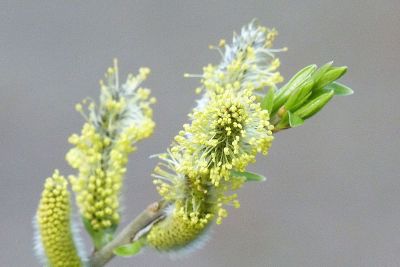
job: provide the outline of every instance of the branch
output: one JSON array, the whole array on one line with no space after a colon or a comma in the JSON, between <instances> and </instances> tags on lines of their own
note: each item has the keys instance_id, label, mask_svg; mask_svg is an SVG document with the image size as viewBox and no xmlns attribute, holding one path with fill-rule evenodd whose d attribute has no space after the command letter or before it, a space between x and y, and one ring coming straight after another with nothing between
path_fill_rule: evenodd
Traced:
<instances>
[{"instance_id":1,"label":"branch","mask_svg":"<svg viewBox=\"0 0 400 267\"><path fill-rule=\"evenodd\" d=\"M107 263L115 256L113 250L118 247L131 243L137 239L137 235L143 230L150 226L164 217L165 213L163 208L167 205L166 202L155 202L151 204L143 211L130 223L110 242L98 251L94 251L91 257L90 256L89 266L94 267L102 267Z\"/></svg>"}]
</instances>

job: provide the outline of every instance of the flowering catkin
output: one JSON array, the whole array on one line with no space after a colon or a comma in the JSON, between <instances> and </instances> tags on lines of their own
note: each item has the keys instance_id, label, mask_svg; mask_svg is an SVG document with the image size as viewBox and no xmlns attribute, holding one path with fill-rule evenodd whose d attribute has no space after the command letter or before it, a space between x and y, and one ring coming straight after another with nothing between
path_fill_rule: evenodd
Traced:
<instances>
[{"instance_id":1,"label":"flowering catkin","mask_svg":"<svg viewBox=\"0 0 400 267\"><path fill-rule=\"evenodd\" d=\"M261 109L257 92L263 90L265 86L272 86L283 79L277 71L279 61L270 48L277 31L261 27L253 22L243 28L239 36L235 34L231 45L227 45L221 40L221 46L225 47L221 64L215 66L208 65L201 76L201 86L195 91L204 93L190 116L192 123L184 125L168 152L159 156L161 161L154 171L154 182L160 195L172 204L168 207L166 219L154 225L146 237L147 243L158 250L169 251L186 247L199 237L208 227L214 218L219 225L227 215L226 205L240 206L236 194L231 192L241 187L245 179L236 173L245 171L248 164L254 162L257 153L267 153L273 139L272 134L273 127L269 122L269 112Z\"/></svg>"},{"instance_id":2,"label":"flowering catkin","mask_svg":"<svg viewBox=\"0 0 400 267\"><path fill-rule=\"evenodd\" d=\"M137 76L130 74L124 84L120 84L116 62L113 67L109 68L105 76L105 81L100 81L101 90L100 101L97 107L93 101L88 102L88 115L83 110L82 104L78 104L76 108L87 120L80 135L74 134L69 138L69 142L75 146L67 154L66 159L72 167L78 169L78 174L70 177L72 188L76 195L77 203L81 214L93 230L115 229L120 220L119 207L120 209L119 196L128 159L128 155L136 149L135 142L148 137L152 134L154 126L150 104L154 103L155 99L150 97L150 90L138 86L147 78L150 71L148 68L141 68Z\"/></svg>"},{"instance_id":3,"label":"flowering catkin","mask_svg":"<svg viewBox=\"0 0 400 267\"><path fill-rule=\"evenodd\" d=\"M58 171L56 170L51 178L47 178L45 183L36 217L38 232L38 242L44 257L43 261L50 266L64 267L74 267L83 266L82 264L75 245L71 229L70 214L70 206L69 193L67 189L67 182L63 176L60 176Z\"/></svg>"}]
</instances>

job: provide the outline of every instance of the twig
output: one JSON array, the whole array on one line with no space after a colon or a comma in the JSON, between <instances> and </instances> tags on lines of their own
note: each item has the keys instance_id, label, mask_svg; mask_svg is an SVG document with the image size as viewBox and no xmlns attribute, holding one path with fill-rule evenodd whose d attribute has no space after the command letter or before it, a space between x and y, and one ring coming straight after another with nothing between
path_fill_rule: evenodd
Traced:
<instances>
[{"instance_id":1,"label":"twig","mask_svg":"<svg viewBox=\"0 0 400 267\"><path fill-rule=\"evenodd\" d=\"M109 243L99 250L94 252L90 258L89 263L89 267L102 267L108 262L115 256L113 250L118 247L124 245L131 243L137 239L137 235L143 230L164 217L165 213L163 208L167 205L165 202L156 202L148 206L144 211L143 211L130 223Z\"/></svg>"}]
</instances>

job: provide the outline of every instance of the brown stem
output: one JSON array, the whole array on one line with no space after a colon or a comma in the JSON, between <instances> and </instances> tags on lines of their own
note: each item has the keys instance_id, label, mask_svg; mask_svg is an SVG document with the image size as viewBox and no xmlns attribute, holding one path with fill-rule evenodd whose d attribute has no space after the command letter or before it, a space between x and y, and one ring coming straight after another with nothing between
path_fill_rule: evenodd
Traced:
<instances>
[{"instance_id":1,"label":"brown stem","mask_svg":"<svg viewBox=\"0 0 400 267\"><path fill-rule=\"evenodd\" d=\"M137 239L137 235L143 230L160 220L165 216L164 208L167 204L164 202L156 202L148 206L144 211L143 211L121 231L114 239L99 250L94 252L90 258L89 263L89 267L102 267L107 263L115 256L113 250L118 247L124 245L131 243Z\"/></svg>"}]
</instances>

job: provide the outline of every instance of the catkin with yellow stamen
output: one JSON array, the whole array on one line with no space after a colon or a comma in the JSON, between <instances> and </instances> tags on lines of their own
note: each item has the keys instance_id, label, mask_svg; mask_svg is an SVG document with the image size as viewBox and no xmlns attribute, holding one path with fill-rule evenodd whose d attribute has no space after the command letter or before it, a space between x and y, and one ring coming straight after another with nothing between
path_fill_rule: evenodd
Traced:
<instances>
[{"instance_id":1,"label":"catkin with yellow stamen","mask_svg":"<svg viewBox=\"0 0 400 267\"><path fill-rule=\"evenodd\" d=\"M232 45L220 44L226 49L222 61L218 66L209 65L205 67L201 82L202 86L195 91L206 89L198 105L190 115L191 123L185 125L175 138L175 142L167 153L160 156L161 161L154 171L154 182L160 195L171 204L168 210L166 219L155 224L146 236L148 245L162 251L170 251L186 248L196 241L206 230L214 219L218 225L228 214L226 206L230 205L238 208L240 204L234 191L241 187L245 181L243 177L236 175L232 171L244 171L250 163L254 162L257 153L267 154L273 138L272 133L273 126L270 124L268 111L262 110L255 91L261 90L266 86L272 86L281 80L281 76L275 71L280 62L273 55L274 51L269 49L277 32L252 23L243 28L240 36L235 35Z\"/></svg>"},{"instance_id":2,"label":"catkin with yellow stamen","mask_svg":"<svg viewBox=\"0 0 400 267\"><path fill-rule=\"evenodd\" d=\"M277 35L276 29L271 29L258 25L257 21L253 21L242 28L240 35L235 33L231 44L224 44L224 52L220 51L222 59L219 65L212 65L210 64L203 68L202 81L202 86L195 90L199 93L205 88L207 92L211 91L217 93L223 92L225 87L231 85L238 89L249 89L257 91L262 90L268 86L272 86L283 81L283 78L277 70L281 64L275 53L277 52L286 51L286 48L278 49L272 49L273 42ZM240 86L233 86L236 84L240 84Z\"/></svg>"},{"instance_id":3,"label":"catkin with yellow stamen","mask_svg":"<svg viewBox=\"0 0 400 267\"><path fill-rule=\"evenodd\" d=\"M252 95L250 91L243 91L235 92L231 89L227 89L221 94L211 94L209 102L207 106L201 110L195 111L192 115L193 120L191 125L185 125L185 131L181 132L175 139L185 150L184 161L190 162L183 165L187 173L191 176L197 176L200 174L209 173L211 182L218 186L221 178L228 180L232 169L244 171L248 164L254 162L257 153L267 153L273 139L271 131L273 127L269 122L269 118L268 111L261 109L260 104L256 102L256 97Z\"/></svg>"},{"instance_id":4,"label":"catkin with yellow stamen","mask_svg":"<svg viewBox=\"0 0 400 267\"><path fill-rule=\"evenodd\" d=\"M114 231L120 220L120 203L119 198L128 159L128 155L136 149L135 145L138 141L148 137L152 134L155 125L152 119L152 110L149 106L156 101L150 97L150 90L139 86L147 77L150 71L148 68L141 68L136 76L129 74L125 83L120 84L116 61L113 68L109 68L105 76L105 81L100 81L101 91L100 100L97 106L94 102L88 103L88 114L84 113L82 105L78 103L77 108L87 120L83 127L80 135L74 134L69 138L69 142L75 146L66 154L66 159L72 167L78 170L78 174L70 177L72 188L76 195L77 202L80 212L90 228L95 231L109 230Z\"/></svg>"},{"instance_id":5,"label":"catkin with yellow stamen","mask_svg":"<svg viewBox=\"0 0 400 267\"><path fill-rule=\"evenodd\" d=\"M71 211L69 196L69 193L67 189L67 182L63 176L60 176L58 171L56 170L52 177L46 179L36 217L40 244L45 257L45 261L49 266L58 267L74 267L83 266L74 242L73 235L71 229L70 215Z\"/></svg>"}]
</instances>

